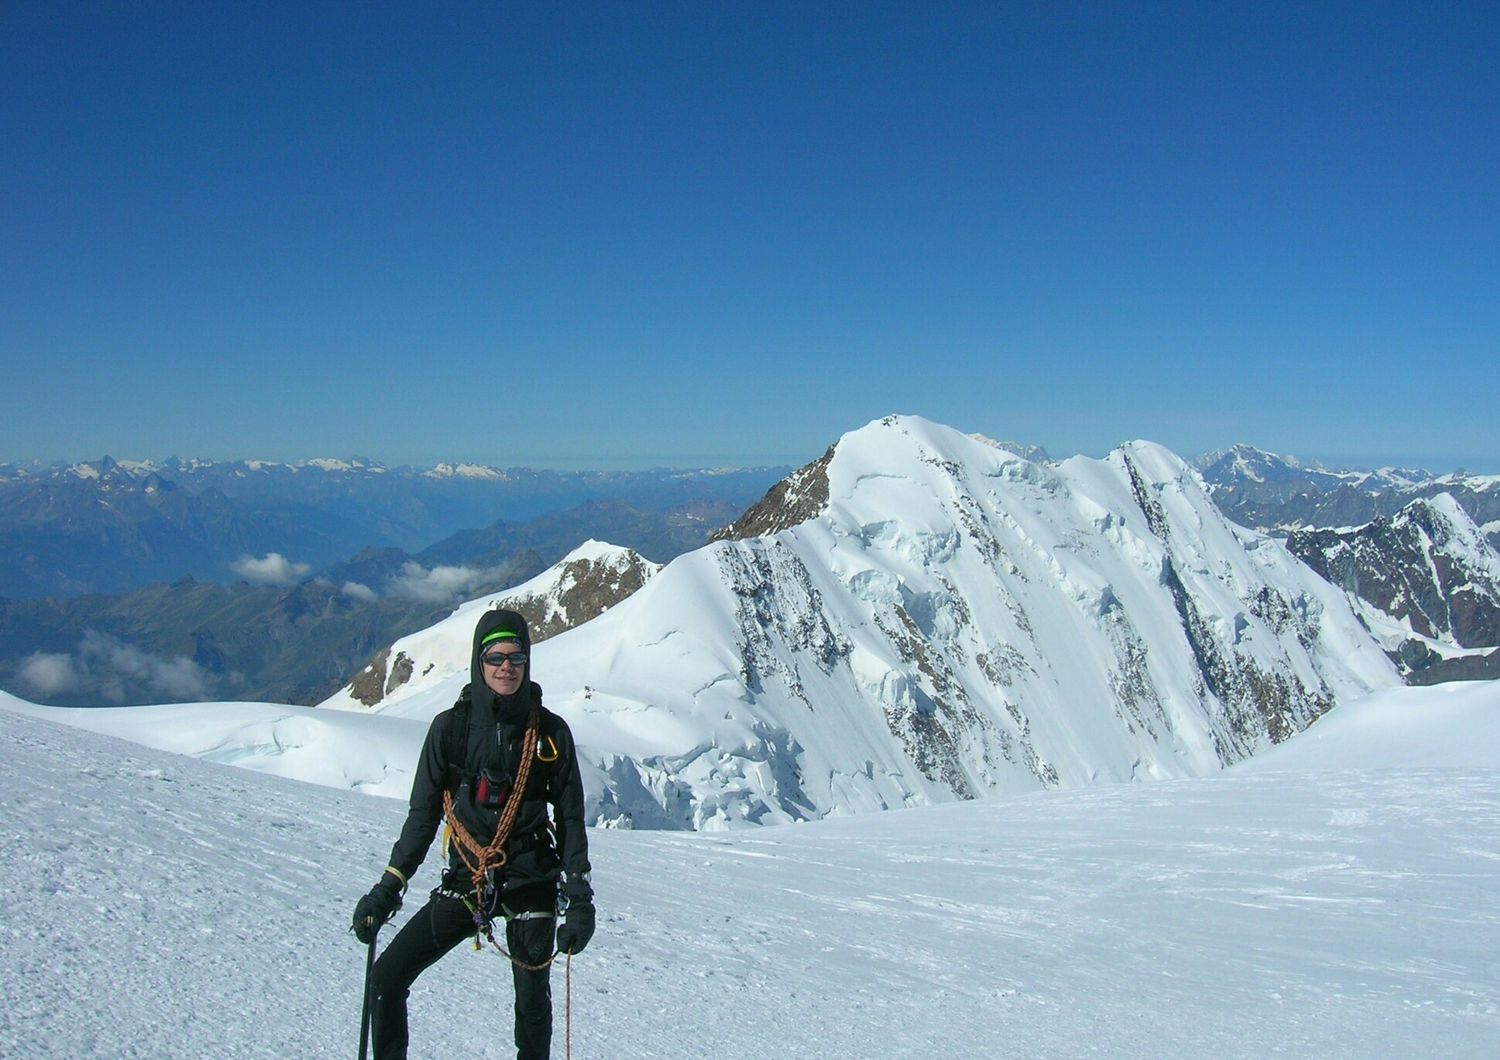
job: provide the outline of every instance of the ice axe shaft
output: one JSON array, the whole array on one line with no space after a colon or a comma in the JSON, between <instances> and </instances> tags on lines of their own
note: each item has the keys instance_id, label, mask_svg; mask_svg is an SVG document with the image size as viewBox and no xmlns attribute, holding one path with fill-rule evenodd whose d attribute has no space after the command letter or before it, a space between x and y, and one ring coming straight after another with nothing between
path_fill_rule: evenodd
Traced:
<instances>
[{"instance_id":1,"label":"ice axe shaft","mask_svg":"<svg viewBox=\"0 0 1500 1060\"><path fill-rule=\"evenodd\" d=\"M365 968L359 1050L359 1060L366 1060L369 1041L371 995L371 975L375 954L376 937L378 933L378 929L372 934L367 947ZM366 925L374 927L374 918L366 917Z\"/></svg>"}]
</instances>

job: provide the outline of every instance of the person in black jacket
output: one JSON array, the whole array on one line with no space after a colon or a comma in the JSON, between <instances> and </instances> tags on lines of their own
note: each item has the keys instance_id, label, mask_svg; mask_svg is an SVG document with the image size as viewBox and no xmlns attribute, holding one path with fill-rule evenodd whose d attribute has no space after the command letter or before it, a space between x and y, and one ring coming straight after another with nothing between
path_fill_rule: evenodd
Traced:
<instances>
[{"instance_id":1,"label":"person in black jacket","mask_svg":"<svg viewBox=\"0 0 1500 1060\"><path fill-rule=\"evenodd\" d=\"M593 935L595 917L584 818L584 798L574 742L567 723L541 705L542 689L529 680L529 627L515 611L493 610L481 616L474 633L470 681L454 706L434 717L417 764L408 815L379 883L355 905L353 932L366 945L400 907L407 884L424 859L442 818L448 818L447 870L426 904L406 923L373 965L370 987L371 1036L375 1060L400 1060L408 1055L407 997L415 978L465 938L493 938L491 922L503 916L515 990L515 1038L518 1060L543 1060L550 1055L551 1024L550 963L554 952L580 953ZM558 927L559 890L565 911Z\"/></svg>"}]
</instances>

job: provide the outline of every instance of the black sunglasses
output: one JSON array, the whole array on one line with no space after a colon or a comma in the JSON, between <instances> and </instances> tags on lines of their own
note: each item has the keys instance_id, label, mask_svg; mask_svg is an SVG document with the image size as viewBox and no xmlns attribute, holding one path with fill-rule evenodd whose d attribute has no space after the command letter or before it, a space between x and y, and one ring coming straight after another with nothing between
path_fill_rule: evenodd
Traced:
<instances>
[{"instance_id":1,"label":"black sunglasses","mask_svg":"<svg viewBox=\"0 0 1500 1060\"><path fill-rule=\"evenodd\" d=\"M507 652L495 650L481 656L481 661L485 664L497 668L507 662L511 663L514 667L519 668L527 662L527 653L523 651Z\"/></svg>"}]
</instances>

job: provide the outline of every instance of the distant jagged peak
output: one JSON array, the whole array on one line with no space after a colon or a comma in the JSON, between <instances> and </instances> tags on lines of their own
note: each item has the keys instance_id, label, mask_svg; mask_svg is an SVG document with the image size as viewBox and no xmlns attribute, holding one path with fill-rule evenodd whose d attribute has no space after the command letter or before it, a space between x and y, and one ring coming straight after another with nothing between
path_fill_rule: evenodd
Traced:
<instances>
[{"instance_id":1,"label":"distant jagged peak","mask_svg":"<svg viewBox=\"0 0 1500 1060\"><path fill-rule=\"evenodd\" d=\"M1403 532L1413 529L1428 531L1437 530L1443 540L1475 541L1485 545L1483 531L1451 493L1444 492L1432 495L1415 497L1394 513L1377 516L1367 522L1339 526L1294 528L1294 534L1301 536L1316 535L1328 540L1348 540L1393 532Z\"/></svg>"},{"instance_id":2,"label":"distant jagged peak","mask_svg":"<svg viewBox=\"0 0 1500 1060\"><path fill-rule=\"evenodd\" d=\"M1416 498L1403 508L1398 517L1417 515L1430 511L1456 523L1473 525L1472 520L1451 493L1445 492L1428 497Z\"/></svg>"},{"instance_id":3,"label":"distant jagged peak","mask_svg":"<svg viewBox=\"0 0 1500 1060\"><path fill-rule=\"evenodd\" d=\"M1366 477L1382 486L1415 487L1434 481L1437 477L1432 471L1424 468L1384 466L1368 472L1358 471L1345 471L1341 473ZM1460 473L1459 478L1467 477Z\"/></svg>"},{"instance_id":4,"label":"distant jagged peak","mask_svg":"<svg viewBox=\"0 0 1500 1060\"><path fill-rule=\"evenodd\" d=\"M310 468L328 472L351 472L382 473L386 470L382 464L359 457L351 457L347 459L322 457L310 459L294 466L301 468Z\"/></svg>"},{"instance_id":5,"label":"distant jagged peak","mask_svg":"<svg viewBox=\"0 0 1500 1060\"><path fill-rule=\"evenodd\" d=\"M1456 498L1447 492L1412 500L1392 515L1381 515L1363 526L1328 530L1296 530L1287 537L1287 549L1322 576L1362 602L1367 626L1380 636L1385 649L1406 669L1428 679L1452 679L1434 675L1455 673L1439 657L1452 648L1493 650L1500 641L1500 556Z\"/></svg>"},{"instance_id":6,"label":"distant jagged peak","mask_svg":"<svg viewBox=\"0 0 1500 1060\"><path fill-rule=\"evenodd\" d=\"M1500 490L1500 475L1485 475L1471 473L1461 468L1450 473L1431 480L1433 484L1465 489L1478 493L1485 493Z\"/></svg>"},{"instance_id":7,"label":"distant jagged peak","mask_svg":"<svg viewBox=\"0 0 1500 1060\"><path fill-rule=\"evenodd\" d=\"M80 462L68 466L67 473L73 477L85 480L97 480L102 477L103 471L98 463Z\"/></svg>"},{"instance_id":8,"label":"distant jagged peak","mask_svg":"<svg viewBox=\"0 0 1500 1060\"><path fill-rule=\"evenodd\" d=\"M1473 562L1493 571L1496 576L1500 576L1500 557L1489 543L1483 531L1451 493L1445 492L1431 496L1413 499L1392 518L1393 526L1415 525L1421 529L1435 545L1466 556Z\"/></svg>"},{"instance_id":9,"label":"distant jagged peak","mask_svg":"<svg viewBox=\"0 0 1500 1060\"><path fill-rule=\"evenodd\" d=\"M84 461L72 463L63 469L63 475L67 478L104 485L133 485L137 482L159 474L159 466L150 461L118 460L106 455L95 461Z\"/></svg>"},{"instance_id":10,"label":"distant jagged peak","mask_svg":"<svg viewBox=\"0 0 1500 1060\"><path fill-rule=\"evenodd\" d=\"M1244 443L1236 443L1228 448L1216 450L1198 457L1193 463L1209 482L1226 485L1241 482L1259 483L1300 479L1310 474L1328 473L1317 462L1307 463L1296 456L1278 454Z\"/></svg>"},{"instance_id":11,"label":"distant jagged peak","mask_svg":"<svg viewBox=\"0 0 1500 1060\"><path fill-rule=\"evenodd\" d=\"M1384 466L1379 468L1331 466L1316 460L1306 461L1292 455L1279 454L1241 443L1226 449L1215 450L1197 457L1193 462L1212 486L1223 487L1246 484L1293 483L1304 482L1325 490L1349 487L1377 494L1389 489L1415 489L1440 480L1432 471L1418 467ZM1442 480L1473 488L1484 479L1459 471Z\"/></svg>"},{"instance_id":12,"label":"distant jagged peak","mask_svg":"<svg viewBox=\"0 0 1500 1060\"><path fill-rule=\"evenodd\" d=\"M105 478L118 469L118 465L114 459L106 455L97 461L82 461L73 463L67 467L66 472L69 476L84 480L99 480Z\"/></svg>"},{"instance_id":13,"label":"distant jagged peak","mask_svg":"<svg viewBox=\"0 0 1500 1060\"><path fill-rule=\"evenodd\" d=\"M468 479L499 482L509 481L510 477L504 469L488 465L459 462L442 462L422 473L424 477L439 479Z\"/></svg>"},{"instance_id":14,"label":"distant jagged peak","mask_svg":"<svg viewBox=\"0 0 1500 1060\"><path fill-rule=\"evenodd\" d=\"M212 468L218 465L218 461L204 457L181 457L173 456L163 461L162 465L165 470L177 472L194 472Z\"/></svg>"}]
</instances>

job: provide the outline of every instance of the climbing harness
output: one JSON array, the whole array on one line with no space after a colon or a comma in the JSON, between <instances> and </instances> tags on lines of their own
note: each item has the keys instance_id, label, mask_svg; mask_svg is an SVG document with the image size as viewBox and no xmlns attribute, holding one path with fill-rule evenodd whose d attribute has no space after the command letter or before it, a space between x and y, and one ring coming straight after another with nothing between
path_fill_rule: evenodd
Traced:
<instances>
[{"instance_id":1,"label":"climbing harness","mask_svg":"<svg viewBox=\"0 0 1500 1060\"><path fill-rule=\"evenodd\" d=\"M492 925L496 895L491 893L491 872L505 866L509 857L504 848L520 812L533 762L537 758L540 709L533 703L524 734L521 760L494 837L488 845L481 845L458 819L452 789L444 790L444 806L448 832L456 843L460 860L469 871L473 887L472 899L466 895L462 898L473 915L475 926L475 950L482 948L481 935L517 967L529 971L540 971L549 967L557 955L556 951L543 962L536 965L527 964L505 950L495 938ZM506 919L533 919L544 915L555 918L555 914L526 913L510 914L501 907ZM547 738L553 756L543 761L555 760L557 753L555 744Z\"/></svg>"},{"instance_id":2,"label":"climbing harness","mask_svg":"<svg viewBox=\"0 0 1500 1060\"><path fill-rule=\"evenodd\" d=\"M489 941L492 946L515 966L526 971L542 971L551 966L559 952L555 947L552 952L543 962L534 965L526 963L513 955L500 944L495 936L492 926L493 914L482 913L468 895L459 895L461 899L474 915L476 930L474 950L482 950L481 936ZM556 920L555 912L539 911L529 911L518 913L511 913L504 910L502 905L502 915L508 923L513 920L526 921L536 919Z\"/></svg>"},{"instance_id":3,"label":"climbing harness","mask_svg":"<svg viewBox=\"0 0 1500 1060\"><path fill-rule=\"evenodd\" d=\"M481 846L458 819L452 788L444 790L444 808L447 821L444 844L454 840L461 861L470 873L473 889L472 894L454 894L463 900L473 915L476 930L474 949L482 949L481 936L519 969L534 972L544 971L553 964L560 951L556 949L540 964L527 964L506 950L496 939L492 925L497 895L492 893L491 873L505 866L509 857L504 848L519 814L534 758L549 763L558 760L560 752L551 736L543 737L539 748L540 709L533 703L524 734L521 760L494 837L488 845ZM571 1059L571 952L565 958L565 1056ZM499 909L506 920L557 919L557 911L536 911L508 912L502 903Z\"/></svg>"}]
</instances>

